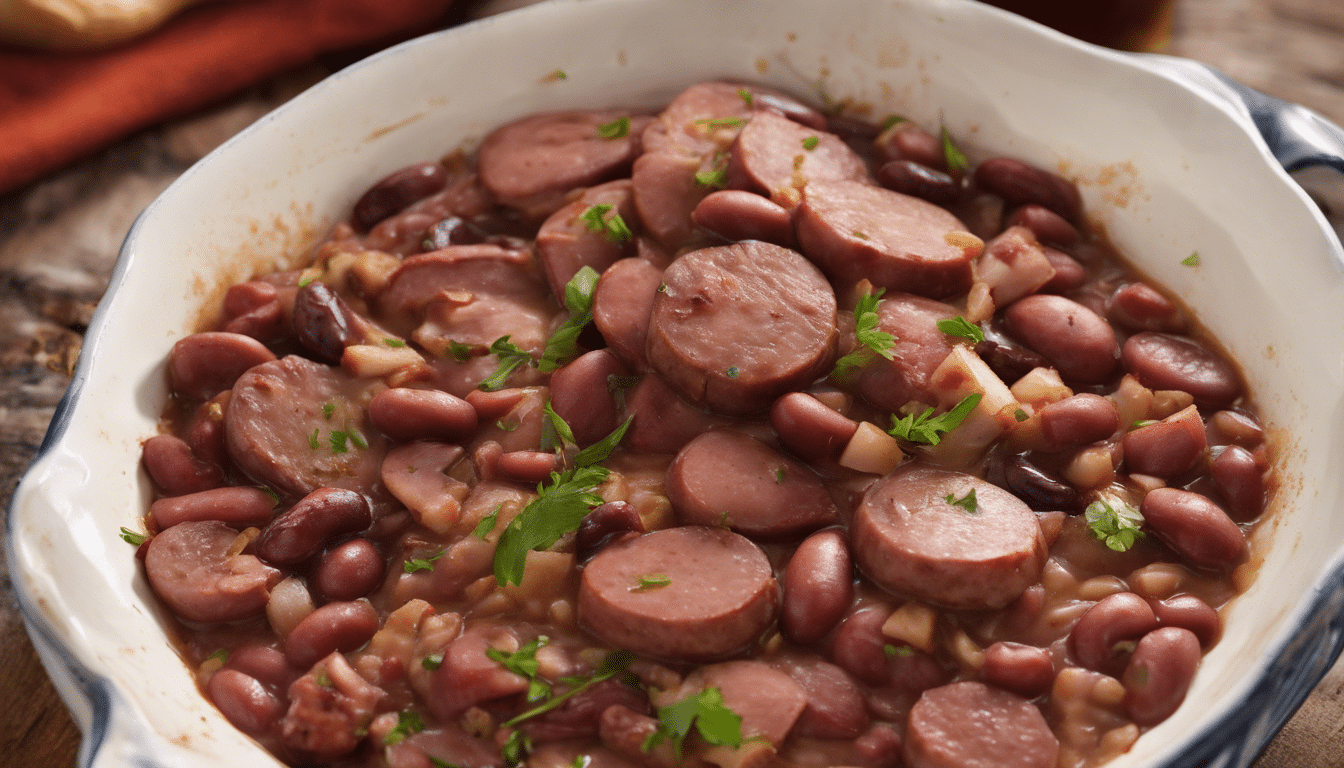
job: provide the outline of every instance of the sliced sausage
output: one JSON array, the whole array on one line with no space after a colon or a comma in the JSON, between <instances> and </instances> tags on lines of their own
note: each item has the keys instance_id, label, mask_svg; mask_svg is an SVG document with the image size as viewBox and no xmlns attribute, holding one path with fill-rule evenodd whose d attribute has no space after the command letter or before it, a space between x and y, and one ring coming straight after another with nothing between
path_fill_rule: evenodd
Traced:
<instances>
[{"instance_id":1,"label":"sliced sausage","mask_svg":"<svg viewBox=\"0 0 1344 768\"><path fill-rule=\"evenodd\" d=\"M1111 377L1119 358L1119 348L1114 331L1104 319L1083 305L1061 296L1037 294L1022 299L1008 306L1004 314L1007 330L1011 335L1048 359L1066 382L1103 383Z\"/></svg>"},{"instance_id":2,"label":"sliced sausage","mask_svg":"<svg viewBox=\"0 0 1344 768\"><path fill-rule=\"evenodd\" d=\"M895 412L912 401L935 405L939 400L931 390L931 376L951 351L955 340L937 328L937 322L957 316L957 310L942 302L906 293L895 292L884 295L878 305L878 329L895 337L891 360L876 356L857 374L856 383L859 393L871 404L883 410Z\"/></svg>"},{"instance_id":3,"label":"sliced sausage","mask_svg":"<svg viewBox=\"0 0 1344 768\"><path fill-rule=\"evenodd\" d=\"M235 385L224 419L226 444L232 461L253 479L284 494L299 498L324 485L371 494L378 480L381 461L386 450L386 440L369 422L364 408L360 407L368 383L354 378L339 368L333 368L294 355L251 368Z\"/></svg>"},{"instance_id":4,"label":"sliced sausage","mask_svg":"<svg viewBox=\"0 0 1344 768\"><path fill-rule=\"evenodd\" d=\"M850 541L858 565L875 583L892 593L951 608L964 609L1003 608L1039 579L1049 550L1035 512L1009 492L972 476L920 465L896 471L874 484L863 497L851 524ZM973 512L967 508L969 492L974 491Z\"/></svg>"},{"instance_id":5,"label":"sliced sausage","mask_svg":"<svg viewBox=\"0 0 1344 768\"><path fill-rule=\"evenodd\" d=\"M595 291L593 309L594 323L611 350L637 370L644 370L647 366L645 353L650 318L657 293L662 281L662 269L642 258L629 258L617 262L603 272Z\"/></svg>"},{"instance_id":6,"label":"sliced sausage","mask_svg":"<svg viewBox=\"0 0 1344 768\"><path fill-rule=\"evenodd\" d=\"M767 243L753 241L699 250L679 257L663 274L663 289L656 295L650 323L647 350L649 362L684 398L722 413L743 414L764 410L784 392L805 387L830 366L838 340L836 300L833 291L820 272L796 252Z\"/></svg>"},{"instance_id":7,"label":"sliced sausage","mask_svg":"<svg viewBox=\"0 0 1344 768\"><path fill-rule=\"evenodd\" d=\"M686 677L680 692L689 696L710 687L719 689L725 706L741 718L740 732L743 739L755 737L765 738L772 746L777 747L782 743L808 704L808 697L803 688L788 674L757 660L737 660L701 667Z\"/></svg>"},{"instance_id":8,"label":"sliced sausage","mask_svg":"<svg viewBox=\"0 0 1344 768\"><path fill-rule=\"evenodd\" d=\"M446 533L459 518L462 502L471 490L467 484L447 473L464 457L464 449L460 445L427 441L416 441L391 448L381 466L380 476L388 491L409 510L419 523L440 534Z\"/></svg>"},{"instance_id":9,"label":"sliced sausage","mask_svg":"<svg viewBox=\"0 0 1344 768\"><path fill-rule=\"evenodd\" d=\"M190 335L176 342L169 353L168 369L173 390L189 397L207 400L225 390L230 389L242 374L256 365L275 360L275 355L256 339L236 333L220 332L204 332Z\"/></svg>"},{"instance_id":10,"label":"sliced sausage","mask_svg":"<svg viewBox=\"0 0 1344 768\"><path fill-rule=\"evenodd\" d=\"M1055 768L1060 745L1039 710L1028 701L1015 694L977 682L965 681L927 690L910 711L904 744L904 755L907 768L966 768L973 766L1004 768Z\"/></svg>"},{"instance_id":11,"label":"sliced sausage","mask_svg":"<svg viewBox=\"0 0 1344 768\"><path fill-rule=\"evenodd\" d=\"M252 555L230 554L239 533L220 521L183 522L150 538L145 557L146 574L153 589L175 614L185 619L201 622L229 622L260 615L265 609L271 588L281 581L281 572L264 564Z\"/></svg>"},{"instance_id":12,"label":"sliced sausage","mask_svg":"<svg viewBox=\"0 0 1344 768\"><path fill-rule=\"evenodd\" d=\"M730 241L761 240L790 248L797 247L791 217L787 210L764 196L743 190L728 189L711 193L697 204L692 213L692 221L704 230Z\"/></svg>"},{"instance_id":13,"label":"sliced sausage","mask_svg":"<svg viewBox=\"0 0 1344 768\"><path fill-rule=\"evenodd\" d=\"M806 706L795 725L795 731L799 736L827 739L853 739L861 735L869 726L870 720L861 691L851 676L840 667L812 656L786 657L774 662L799 685L807 696Z\"/></svg>"},{"instance_id":14,"label":"sliced sausage","mask_svg":"<svg viewBox=\"0 0 1344 768\"><path fill-rule=\"evenodd\" d=\"M617 180L585 190L578 198L559 209L542 224L535 239L535 247L553 295L562 299L565 293L565 286L583 266L588 266L600 274L634 247L634 238L641 227L633 201L630 180Z\"/></svg>"},{"instance_id":15,"label":"sliced sausage","mask_svg":"<svg viewBox=\"0 0 1344 768\"><path fill-rule=\"evenodd\" d=\"M641 152L640 136L650 119L625 111L612 110L592 112L582 111L559 112L528 116L497 128L485 137L478 151L477 160L481 182L501 203L518 208L529 218L541 219L558 209L568 191L620 176ZM622 118L630 118L630 130L620 137L603 138L598 127L616 122Z\"/></svg>"},{"instance_id":16,"label":"sliced sausage","mask_svg":"<svg viewBox=\"0 0 1344 768\"><path fill-rule=\"evenodd\" d=\"M663 245L675 250L692 237L696 230L691 216L702 200L719 186L710 180L721 174L726 166L726 159L670 152L649 152L635 160L632 172L632 185L634 200L639 217L647 231Z\"/></svg>"},{"instance_id":17,"label":"sliced sausage","mask_svg":"<svg viewBox=\"0 0 1344 768\"><path fill-rule=\"evenodd\" d=\"M981 240L968 232L966 225L946 210L918 198L855 181L821 181L808 183L795 216L797 236L804 253L840 284L853 284L865 278L877 286L940 299L967 292L972 284L972 263L984 247Z\"/></svg>"},{"instance_id":18,"label":"sliced sausage","mask_svg":"<svg viewBox=\"0 0 1344 768\"><path fill-rule=\"evenodd\" d=\"M487 649L492 648L508 653L516 652L520 645L518 638L507 628L489 625L480 625L467 630L450 642L444 650L441 665L431 674L429 690L424 697L434 715L446 721L453 721L467 709L478 704L525 691L528 687L528 679L508 669L487 655Z\"/></svg>"},{"instance_id":19,"label":"sliced sausage","mask_svg":"<svg viewBox=\"0 0 1344 768\"><path fill-rule=\"evenodd\" d=\"M1225 359L1188 338L1152 332L1143 332L1130 337L1125 343L1122 353L1124 365L1147 388L1157 390L1179 390L1191 394L1197 403L1212 408L1225 408L1239 396L1242 390L1240 377L1235 367Z\"/></svg>"},{"instance_id":20,"label":"sliced sausage","mask_svg":"<svg viewBox=\"0 0 1344 768\"><path fill-rule=\"evenodd\" d=\"M626 412L633 419L624 441L625 447L635 452L674 454L698 435L717 426L725 426L731 423L727 418L702 412L685 401L657 375L646 375L631 389L625 393Z\"/></svg>"},{"instance_id":21,"label":"sliced sausage","mask_svg":"<svg viewBox=\"0 0 1344 768\"><path fill-rule=\"evenodd\" d=\"M729 172L736 185L763 193L785 208L793 208L799 203L802 189L812 182L844 180L871 183L865 162L839 136L811 127L802 125L770 111L757 111L740 131L730 153Z\"/></svg>"},{"instance_id":22,"label":"sliced sausage","mask_svg":"<svg viewBox=\"0 0 1344 768\"><path fill-rule=\"evenodd\" d=\"M748 539L724 529L691 526L661 530L608 546L596 555L584 569L578 595L578 618L581 626L608 644L653 657L674 660L701 661L724 657L744 649L760 638L776 617L779 589L766 555Z\"/></svg>"},{"instance_id":23,"label":"sliced sausage","mask_svg":"<svg viewBox=\"0 0 1344 768\"><path fill-rule=\"evenodd\" d=\"M725 526L751 537L779 537L797 534L833 523L838 517L836 506L818 476L807 466L782 454L754 438L734 430L718 429L702 434L683 447L668 469L665 482L668 497L680 520L688 525Z\"/></svg>"},{"instance_id":24,"label":"sliced sausage","mask_svg":"<svg viewBox=\"0 0 1344 768\"><path fill-rule=\"evenodd\" d=\"M764 90L758 87L719 81L694 83L671 100L644 132L642 139L646 154L667 153L701 156L728 148L740 129L752 115L755 107L755 93Z\"/></svg>"}]
</instances>

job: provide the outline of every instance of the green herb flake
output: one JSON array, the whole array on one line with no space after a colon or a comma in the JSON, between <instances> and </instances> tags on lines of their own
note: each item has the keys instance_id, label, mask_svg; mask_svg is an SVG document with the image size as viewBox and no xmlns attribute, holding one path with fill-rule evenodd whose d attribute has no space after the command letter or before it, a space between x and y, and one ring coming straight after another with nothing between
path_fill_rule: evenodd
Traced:
<instances>
[{"instance_id":1,"label":"green herb flake","mask_svg":"<svg viewBox=\"0 0 1344 768\"><path fill-rule=\"evenodd\" d=\"M774 471L774 479L776 484L782 484L786 477L786 469L783 467L777 467Z\"/></svg>"},{"instance_id":2,"label":"green herb flake","mask_svg":"<svg viewBox=\"0 0 1344 768\"><path fill-rule=\"evenodd\" d=\"M1027 421L1030 417L1028 413L1022 408L1019 408L1014 411L1014 417L1017 422L1022 422Z\"/></svg>"},{"instance_id":3,"label":"green herb flake","mask_svg":"<svg viewBox=\"0 0 1344 768\"><path fill-rule=\"evenodd\" d=\"M579 451L574 457L573 462L576 467L590 467L606 460L620 443L633 421L633 414L615 430L601 440Z\"/></svg>"},{"instance_id":4,"label":"green herb flake","mask_svg":"<svg viewBox=\"0 0 1344 768\"><path fill-rule=\"evenodd\" d=\"M880 126L881 131L884 132L901 123L908 122L908 118L897 114L892 114L885 117Z\"/></svg>"},{"instance_id":5,"label":"green herb flake","mask_svg":"<svg viewBox=\"0 0 1344 768\"><path fill-rule=\"evenodd\" d=\"M434 768L461 768L463 767L432 756L427 756Z\"/></svg>"},{"instance_id":6,"label":"green herb flake","mask_svg":"<svg viewBox=\"0 0 1344 768\"><path fill-rule=\"evenodd\" d=\"M328 439L329 445L333 453L338 454L344 454L348 452L348 443L351 437L347 432L334 430L330 434Z\"/></svg>"},{"instance_id":7,"label":"green herb flake","mask_svg":"<svg viewBox=\"0 0 1344 768\"><path fill-rule=\"evenodd\" d=\"M206 660L207 661L217 660L222 664L227 663L230 656L230 651L226 648L220 648L210 655Z\"/></svg>"},{"instance_id":8,"label":"green herb flake","mask_svg":"<svg viewBox=\"0 0 1344 768\"><path fill-rule=\"evenodd\" d=\"M1138 540L1144 538L1145 534L1139 529L1145 520L1138 510L1126 503L1119 503L1117 508L1103 500L1097 500L1090 504L1084 512L1085 519L1095 538L1113 551L1122 552L1128 551Z\"/></svg>"},{"instance_id":9,"label":"green herb flake","mask_svg":"<svg viewBox=\"0 0 1344 768\"><path fill-rule=\"evenodd\" d=\"M741 727L742 718L724 705L720 689L710 686L701 692L666 707L659 707L657 712L658 726L643 742L641 749L647 753L664 740L670 741L679 764L682 760L685 741L693 726L705 741L712 745L740 746L742 742Z\"/></svg>"},{"instance_id":10,"label":"green herb flake","mask_svg":"<svg viewBox=\"0 0 1344 768\"><path fill-rule=\"evenodd\" d=\"M974 343L979 343L986 339L982 330L978 325L969 322L964 316L958 315L954 317L937 321L936 326L943 333Z\"/></svg>"},{"instance_id":11,"label":"green herb flake","mask_svg":"<svg viewBox=\"0 0 1344 768\"><path fill-rule=\"evenodd\" d=\"M361 433L356 430L349 430L347 434L352 445L359 449L367 449L368 445Z\"/></svg>"},{"instance_id":12,"label":"green herb flake","mask_svg":"<svg viewBox=\"0 0 1344 768\"><path fill-rule=\"evenodd\" d=\"M334 687L333 682L326 668L324 667L318 670L314 678L314 682L320 687L329 689Z\"/></svg>"},{"instance_id":13,"label":"green herb flake","mask_svg":"<svg viewBox=\"0 0 1344 768\"><path fill-rule=\"evenodd\" d=\"M425 730L426 725L420 715L413 711L398 712L398 724L386 734L383 741L385 746L391 746L401 742L411 735Z\"/></svg>"},{"instance_id":14,"label":"green herb flake","mask_svg":"<svg viewBox=\"0 0 1344 768\"><path fill-rule=\"evenodd\" d=\"M903 644L898 646L891 644L884 644L883 651L887 658L906 657L913 655L913 649L908 645Z\"/></svg>"},{"instance_id":15,"label":"green herb flake","mask_svg":"<svg viewBox=\"0 0 1344 768\"><path fill-rule=\"evenodd\" d=\"M473 346L450 340L446 349L446 354L457 362L462 363L468 362L473 356Z\"/></svg>"},{"instance_id":16,"label":"green herb flake","mask_svg":"<svg viewBox=\"0 0 1344 768\"><path fill-rule=\"evenodd\" d=\"M434 671L439 669L443 663L444 657L444 653L437 653L428 655L422 658L421 663L422 668L429 671Z\"/></svg>"},{"instance_id":17,"label":"green herb flake","mask_svg":"<svg viewBox=\"0 0 1344 768\"><path fill-rule=\"evenodd\" d=\"M148 535L139 533L125 527L121 527L119 535L123 540L132 545L138 547L150 539Z\"/></svg>"},{"instance_id":18,"label":"green herb flake","mask_svg":"<svg viewBox=\"0 0 1344 768\"><path fill-rule=\"evenodd\" d=\"M812 135L802 139L802 145L805 150L810 151L814 150L819 145L819 137Z\"/></svg>"},{"instance_id":19,"label":"green herb flake","mask_svg":"<svg viewBox=\"0 0 1344 768\"><path fill-rule=\"evenodd\" d=\"M730 379L736 379L740 374L740 368L736 366L731 366L725 371L725 375Z\"/></svg>"},{"instance_id":20,"label":"green herb flake","mask_svg":"<svg viewBox=\"0 0 1344 768\"><path fill-rule=\"evenodd\" d=\"M597 131L599 137L605 140L613 140L625 137L630 133L631 125L631 118L628 116L623 116L610 122L598 126Z\"/></svg>"},{"instance_id":21,"label":"green herb flake","mask_svg":"<svg viewBox=\"0 0 1344 768\"><path fill-rule=\"evenodd\" d=\"M319 438L319 429L315 427L308 440L309 447L314 450L318 449L320 445Z\"/></svg>"},{"instance_id":22,"label":"green herb flake","mask_svg":"<svg viewBox=\"0 0 1344 768\"><path fill-rule=\"evenodd\" d=\"M585 265L576 272L566 285L563 299L569 314L566 319L547 341L537 367L540 372L548 373L558 369L579 355L578 339L582 332L593 319L592 310L596 287L600 275L592 268ZM614 216L615 221L619 221L619 216Z\"/></svg>"},{"instance_id":23,"label":"green herb flake","mask_svg":"<svg viewBox=\"0 0 1344 768\"><path fill-rule=\"evenodd\" d=\"M694 177L697 184L703 187L723 189L726 185L727 164L723 164L708 170L704 170L696 172Z\"/></svg>"},{"instance_id":24,"label":"green herb flake","mask_svg":"<svg viewBox=\"0 0 1344 768\"><path fill-rule=\"evenodd\" d=\"M407 574L412 574L421 571L433 570L434 562L443 556L447 550L445 549L431 556L422 558L418 557L409 558L403 562L403 571Z\"/></svg>"},{"instance_id":25,"label":"green herb flake","mask_svg":"<svg viewBox=\"0 0 1344 768\"><path fill-rule=\"evenodd\" d=\"M961 174L969 168L969 160L953 139L945 124L941 124L940 129L940 138L945 160L949 171L954 174Z\"/></svg>"},{"instance_id":26,"label":"green herb flake","mask_svg":"<svg viewBox=\"0 0 1344 768\"><path fill-rule=\"evenodd\" d=\"M574 760L570 764L571 768L589 768L592 762L591 756L584 754L580 754L575 756Z\"/></svg>"},{"instance_id":27,"label":"green herb flake","mask_svg":"<svg viewBox=\"0 0 1344 768\"><path fill-rule=\"evenodd\" d=\"M391 338L384 338L381 342L385 345L392 348L404 348L407 346L405 342L399 339Z\"/></svg>"},{"instance_id":28,"label":"green herb flake","mask_svg":"<svg viewBox=\"0 0 1344 768\"><path fill-rule=\"evenodd\" d=\"M970 514L974 515L978 513L978 507L975 489L971 488L963 497L958 500L952 493L943 498L950 505L960 507Z\"/></svg>"},{"instance_id":29,"label":"green herb flake","mask_svg":"<svg viewBox=\"0 0 1344 768\"><path fill-rule=\"evenodd\" d=\"M495 355L499 360L499 365L493 373L478 384L478 389L485 391L496 391L504 387L509 376L521 366L531 363L532 359L530 353L509 342L511 335L505 335L494 341L490 347L490 353Z\"/></svg>"},{"instance_id":30,"label":"green herb flake","mask_svg":"<svg viewBox=\"0 0 1344 768\"><path fill-rule=\"evenodd\" d=\"M550 696L551 688L549 683L538 677L540 663L535 658L536 651L549 643L549 637L542 635L524 644L516 651L511 653L492 648L486 648L486 655L509 671L527 678L529 682L527 697L528 703L535 703Z\"/></svg>"},{"instance_id":31,"label":"green herb flake","mask_svg":"<svg viewBox=\"0 0 1344 768\"><path fill-rule=\"evenodd\" d=\"M254 486L271 498L273 507L280 503L281 499L280 495L272 489L266 486Z\"/></svg>"},{"instance_id":32,"label":"green herb flake","mask_svg":"<svg viewBox=\"0 0 1344 768\"><path fill-rule=\"evenodd\" d=\"M912 414L899 420L894 414L891 418L892 428L887 432L893 436L917 443L936 445L941 441L943 435L958 427L979 403L982 397L979 392L968 395L949 411L937 416L933 416L934 410L931 406L918 416Z\"/></svg>"},{"instance_id":33,"label":"green herb flake","mask_svg":"<svg viewBox=\"0 0 1344 768\"><path fill-rule=\"evenodd\" d=\"M630 592L646 592L664 588L671 585L672 581L668 576L661 574L654 573L640 576L637 580L637 585L630 588Z\"/></svg>"},{"instance_id":34,"label":"green herb flake","mask_svg":"<svg viewBox=\"0 0 1344 768\"><path fill-rule=\"evenodd\" d=\"M531 740L521 731L515 730L510 733L501 749L501 753L507 766L511 768L522 765L523 761L532 750Z\"/></svg>"},{"instance_id":35,"label":"green herb flake","mask_svg":"<svg viewBox=\"0 0 1344 768\"><path fill-rule=\"evenodd\" d=\"M1135 430L1154 424L1158 423L1157 421L1148 419L1140 419L1132 422L1130 426L1130 430Z\"/></svg>"},{"instance_id":36,"label":"green herb flake","mask_svg":"<svg viewBox=\"0 0 1344 768\"><path fill-rule=\"evenodd\" d=\"M745 88L739 88L737 94L742 100L746 106L750 108L754 106L754 96L751 91Z\"/></svg>"},{"instance_id":37,"label":"green herb flake","mask_svg":"<svg viewBox=\"0 0 1344 768\"><path fill-rule=\"evenodd\" d=\"M568 79L567 73L561 69L556 69L541 78L541 82L546 83L557 82L564 81Z\"/></svg>"},{"instance_id":38,"label":"green herb flake","mask_svg":"<svg viewBox=\"0 0 1344 768\"><path fill-rule=\"evenodd\" d=\"M499 514L503 505L500 504L489 514L483 518L477 525L473 531L473 535L481 539L486 539L489 533L493 531L497 523Z\"/></svg>"},{"instance_id":39,"label":"green herb flake","mask_svg":"<svg viewBox=\"0 0 1344 768\"><path fill-rule=\"evenodd\" d=\"M1181 261L1181 264L1190 267L1196 267L1200 266L1200 257L1198 251L1193 251L1190 255Z\"/></svg>"},{"instance_id":40,"label":"green herb flake","mask_svg":"<svg viewBox=\"0 0 1344 768\"><path fill-rule=\"evenodd\" d=\"M635 657L630 651L619 650L607 653L597 671L589 678L575 677L565 678L561 681L573 687L564 693L554 697L522 713L503 723L504 727L513 727L522 722L560 707L565 701L598 684L613 677L625 673Z\"/></svg>"},{"instance_id":41,"label":"green herb flake","mask_svg":"<svg viewBox=\"0 0 1344 768\"><path fill-rule=\"evenodd\" d=\"M496 422L496 426L500 429L506 432L511 432L516 430L521 426L521 422L506 423L501 419Z\"/></svg>"},{"instance_id":42,"label":"green herb flake","mask_svg":"<svg viewBox=\"0 0 1344 768\"><path fill-rule=\"evenodd\" d=\"M722 118L714 118L702 119L695 121L697 125L702 125L712 129L723 128L735 128L744 125L748 119L737 117L724 117Z\"/></svg>"},{"instance_id":43,"label":"green herb flake","mask_svg":"<svg viewBox=\"0 0 1344 768\"><path fill-rule=\"evenodd\" d=\"M852 236L858 239L868 241L866 240L870 240L870 236L864 232L859 230L853 230L851 233Z\"/></svg>"},{"instance_id":44,"label":"green herb flake","mask_svg":"<svg viewBox=\"0 0 1344 768\"><path fill-rule=\"evenodd\" d=\"M593 492L610 474L605 468L589 466L571 469L564 472L551 472L550 484L538 484L538 493L504 529L498 542L493 563L493 571L499 585L521 584L525 568L527 552L549 548L564 535L576 529L584 516L605 501Z\"/></svg>"},{"instance_id":45,"label":"green herb flake","mask_svg":"<svg viewBox=\"0 0 1344 768\"><path fill-rule=\"evenodd\" d=\"M620 215L612 210L614 205L607 203L598 203L590 206L578 215L576 220L583 222L586 232L600 232L613 243L622 244L627 242L633 238L633 234Z\"/></svg>"},{"instance_id":46,"label":"green herb flake","mask_svg":"<svg viewBox=\"0 0 1344 768\"><path fill-rule=\"evenodd\" d=\"M330 420L336 409L335 403L326 402L322 404L321 409L325 420Z\"/></svg>"},{"instance_id":47,"label":"green herb flake","mask_svg":"<svg viewBox=\"0 0 1344 768\"><path fill-rule=\"evenodd\" d=\"M894 357L893 349L896 342L894 335L879 329L878 304L886 289L879 289L875 292L865 293L857 302L854 311L856 327L856 337L860 346L854 351L840 358L832 371L831 376L843 382L867 364L877 355L889 360Z\"/></svg>"}]
</instances>

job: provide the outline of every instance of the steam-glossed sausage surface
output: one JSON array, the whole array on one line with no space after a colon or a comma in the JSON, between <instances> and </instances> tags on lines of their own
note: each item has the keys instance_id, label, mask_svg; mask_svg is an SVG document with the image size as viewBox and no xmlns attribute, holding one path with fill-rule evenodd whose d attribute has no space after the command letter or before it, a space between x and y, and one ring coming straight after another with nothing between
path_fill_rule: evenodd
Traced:
<instances>
[{"instance_id":1,"label":"steam-glossed sausage surface","mask_svg":"<svg viewBox=\"0 0 1344 768\"><path fill-rule=\"evenodd\" d=\"M857 564L875 583L893 593L952 608L972 609L1001 608L1016 598L1026 587L1038 581L1049 550L1034 512L1012 494L973 476L924 466L914 466L890 474L870 487L854 516L850 538ZM971 490L975 491L974 513L951 502L965 500Z\"/></svg>"},{"instance_id":2,"label":"steam-glossed sausage surface","mask_svg":"<svg viewBox=\"0 0 1344 768\"><path fill-rule=\"evenodd\" d=\"M875 359L861 369L855 380L859 391L868 402L884 410L896 412L911 401L935 405L939 399L931 390L930 380L933 373L952 350L955 340L937 327L937 322L952 318L959 313L946 303L906 293L887 292L878 304L879 330L893 335L895 342L891 359Z\"/></svg>"},{"instance_id":3,"label":"steam-glossed sausage surface","mask_svg":"<svg viewBox=\"0 0 1344 768\"><path fill-rule=\"evenodd\" d=\"M282 579L281 572L262 563L252 555L229 555L239 533L219 521L183 522L152 537L145 558L146 573L153 589L178 616L192 621L209 622L235 621L260 614L266 606L270 589Z\"/></svg>"},{"instance_id":4,"label":"steam-glossed sausage surface","mask_svg":"<svg viewBox=\"0 0 1344 768\"><path fill-rule=\"evenodd\" d=\"M777 613L779 588L765 554L751 541L725 529L690 526L657 531L606 547L589 562L583 573L578 599L579 624L610 645L669 660L710 660L730 655L752 645L772 623Z\"/></svg>"},{"instance_id":5,"label":"steam-glossed sausage surface","mask_svg":"<svg viewBox=\"0 0 1344 768\"><path fill-rule=\"evenodd\" d=\"M904 747L906 768L1055 768L1060 745L1038 709L1020 696L976 682L952 683L926 691L910 712Z\"/></svg>"},{"instance_id":6,"label":"steam-glossed sausage surface","mask_svg":"<svg viewBox=\"0 0 1344 768\"><path fill-rule=\"evenodd\" d=\"M869 182L869 175L863 160L836 135L805 126L768 111L758 111L741 130L730 154L730 173L746 186L769 196L777 203L787 208L796 207L800 197L800 190L814 182L841 180Z\"/></svg>"},{"instance_id":7,"label":"steam-glossed sausage surface","mask_svg":"<svg viewBox=\"0 0 1344 768\"><path fill-rule=\"evenodd\" d=\"M722 413L741 414L764 411L780 394L809 385L831 362L838 337L835 294L820 272L796 252L767 243L753 241L699 250L680 257L663 273L663 288L655 297L647 348L650 365L687 399Z\"/></svg>"}]
</instances>

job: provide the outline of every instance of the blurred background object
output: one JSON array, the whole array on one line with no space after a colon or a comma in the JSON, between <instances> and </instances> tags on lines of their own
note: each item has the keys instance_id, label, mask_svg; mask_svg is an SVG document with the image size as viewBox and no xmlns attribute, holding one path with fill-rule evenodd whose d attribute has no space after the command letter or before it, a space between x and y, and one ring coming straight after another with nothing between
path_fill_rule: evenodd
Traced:
<instances>
[{"instance_id":1,"label":"blurred background object","mask_svg":"<svg viewBox=\"0 0 1344 768\"><path fill-rule=\"evenodd\" d=\"M1170 43L1174 0L984 0L991 4L1033 19L1077 38L1100 45L1131 51L1161 51Z\"/></svg>"},{"instance_id":2,"label":"blurred background object","mask_svg":"<svg viewBox=\"0 0 1344 768\"><path fill-rule=\"evenodd\" d=\"M134 38L155 28L184 8L205 0L4 0L0 5L0 42L51 50L90 50L114 45Z\"/></svg>"}]
</instances>

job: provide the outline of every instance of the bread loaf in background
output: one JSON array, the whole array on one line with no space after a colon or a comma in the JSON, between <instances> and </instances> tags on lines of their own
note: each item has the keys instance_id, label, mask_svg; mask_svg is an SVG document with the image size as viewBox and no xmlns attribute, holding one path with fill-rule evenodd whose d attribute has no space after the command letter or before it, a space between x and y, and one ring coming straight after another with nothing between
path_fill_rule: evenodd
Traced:
<instances>
[{"instance_id":1,"label":"bread loaf in background","mask_svg":"<svg viewBox=\"0 0 1344 768\"><path fill-rule=\"evenodd\" d=\"M180 10L206 0L0 0L0 43L57 51L76 51L106 48L134 38L157 27Z\"/></svg>"}]
</instances>

